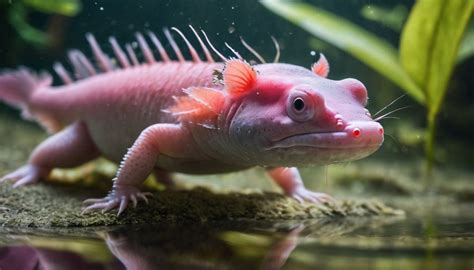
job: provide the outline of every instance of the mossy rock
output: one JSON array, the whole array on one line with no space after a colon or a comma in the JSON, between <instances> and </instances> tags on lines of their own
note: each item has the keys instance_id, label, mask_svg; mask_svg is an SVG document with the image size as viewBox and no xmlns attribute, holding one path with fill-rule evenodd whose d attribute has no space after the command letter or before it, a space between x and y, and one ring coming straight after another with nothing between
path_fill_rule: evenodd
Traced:
<instances>
[{"instance_id":1,"label":"mossy rock","mask_svg":"<svg viewBox=\"0 0 474 270\"><path fill-rule=\"evenodd\" d=\"M42 183L37 185L13 189L7 184L0 185L0 224L4 226L27 227L75 227L143 224L159 224L163 222L194 222L244 220L296 220L313 219L327 217L365 216L385 216L402 215L403 211L391 208L377 201L340 201L330 204L317 204L307 203L301 204L281 194L269 192L234 192L216 193L204 188L196 188L189 190L174 190L156 191L154 197L150 199L148 205L142 202L136 209L130 208L118 218L115 213L105 213L95 212L81 215L82 201L87 198L104 196L93 189L68 185Z\"/></svg>"}]
</instances>

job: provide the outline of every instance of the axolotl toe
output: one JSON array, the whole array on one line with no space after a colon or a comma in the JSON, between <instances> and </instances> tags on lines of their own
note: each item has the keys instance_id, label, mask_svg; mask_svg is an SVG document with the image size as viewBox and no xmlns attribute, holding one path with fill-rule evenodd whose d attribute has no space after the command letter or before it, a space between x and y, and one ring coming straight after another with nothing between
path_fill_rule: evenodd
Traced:
<instances>
[{"instance_id":1,"label":"axolotl toe","mask_svg":"<svg viewBox=\"0 0 474 270\"><path fill-rule=\"evenodd\" d=\"M52 86L51 76L46 73L36 75L25 69L1 73L0 78L0 100L21 109L25 118L36 120L54 134L42 143L32 152L26 165L3 177L2 181L11 180L18 186L34 183L47 176L55 168L68 168L77 166L101 156L120 164L111 192L103 198L86 200L85 212L96 209L106 211L117 208L120 215L131 202L135 206L139 200L146 200L151 194L139 191L140 184L153 172L167 185L172 185L170 173L210 174L236 171L257 166L265 168L272 179L283 189L284 193L300 201L324 202L332 198L328 195L306 189L296 167L328 164L364 158L377 150L383 142L383 127L374 121L365 106L367 102L367 89L356 79L328 80L329 65L324 56L309 69L293 65L279 63L251 65L242 59L227 59L215 50L222 62L216 62L199 35L192 29L207 59L203 61L181 31L175 29L185 42L193 59L186 62L170 33L165 31L166 37L172 46L178 59L172 61L156 35L150 32L148 36L160 54L161 61L157 61L144 36L137 33L137 40L145 59L145 63L139 63L132 47L127 45L125 52L114 38L110 38L116 61L104 53L92 35L87 36L96 60L95 66L80 51L72 50L69 55L74 71L74 77L59 63L53 67L64 82L63 86Z\"/></svg>"}]
</instances>

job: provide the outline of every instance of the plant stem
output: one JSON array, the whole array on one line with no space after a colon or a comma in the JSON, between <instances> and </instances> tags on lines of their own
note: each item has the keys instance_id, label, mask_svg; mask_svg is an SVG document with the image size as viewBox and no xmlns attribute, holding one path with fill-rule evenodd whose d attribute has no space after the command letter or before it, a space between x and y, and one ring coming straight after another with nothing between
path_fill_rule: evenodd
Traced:
<instances>
[{"instance_id":1,"label":"plant stem","mask_svg":"<svg viewBox=\"0 0 474 270\"><path fill-rule=\"evenodd\" d=\"M428 123L427 136L425 144L426 163L425 172L425 188L427 188L431 178L432 178L432 172L434 160L434 150L436 130L436 113L434 113L430 111L427 116Z\"/></svg>"}]
</instances>

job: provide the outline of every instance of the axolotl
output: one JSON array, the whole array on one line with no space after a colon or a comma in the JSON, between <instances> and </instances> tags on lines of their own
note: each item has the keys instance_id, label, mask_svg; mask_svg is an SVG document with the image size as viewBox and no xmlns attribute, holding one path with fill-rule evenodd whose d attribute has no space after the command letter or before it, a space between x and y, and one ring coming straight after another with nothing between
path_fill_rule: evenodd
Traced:
<instances>
[{"instance_id":1,"label":"axolotl","mask_svg":"<svg viewBox=\"0 0 474 270\"><path fill-rule=\"evenodd\" d=\"M357 79L328 80L329 65L324 55L309 69L285 63L266 63L251 65L240 57L227 58L217 51L203 31L207 46L196 31L192 29L206 57L204 61L181 31L175 29L187 46L193 61L186 60L169 31L165 34L176 56L176 61L171 58L156 35L149 31L148 36L162 59L158 62L144 35L137 33L136 37L145 61L140 63L133 47L127 44L125 52L113 36L109 40L114 52L114 58L105 54L92 34L86 36L95 57L95 65L78 50L69 50L69 58L74 71L74 78L59 62L54 65L55 70L65 84L52 87L52 77L47 73L36 74L25 68L14 71L4 71L0 76L0 100L21 109L25 118L36 120L53 134L34 149L26 165L3 177L2 181L11 180L14 187L35 183L47 177L54 168L68 168L75 167L101 156L119 164L112 190L103 198L85 200L84 213L98 208L107 211L118 208L118 214L122 213L131 202L135 207L138 200L146 200L152 194L140 191L140 186L151 173L155 173L159 181L167 185L173 185L170 173L211 174L238 171L257 166L263 167L286 194L299 201L323 202L332 199L328 194L310 191L306 188L296 167L328 164L364 158L377 150L383 142L383 127L373 119L365 107L368 99L366 87ZM212 53L217 54L222 61L215 62Z\"/></svg>"}]
</instances>

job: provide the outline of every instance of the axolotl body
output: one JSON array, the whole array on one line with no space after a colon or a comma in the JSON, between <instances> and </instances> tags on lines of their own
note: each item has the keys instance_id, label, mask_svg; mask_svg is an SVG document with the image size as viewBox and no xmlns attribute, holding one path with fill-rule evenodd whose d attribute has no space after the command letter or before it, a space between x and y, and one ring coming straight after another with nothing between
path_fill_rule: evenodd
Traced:
<instances>
[{"instance_id":1,"label":"axolotl body","mask_svg":"<svg viewBox=\"0 0 474 270\"><path fill-rule=\"evenodd\" d=\"M12 180L15 187L36 182L48 176L53 168L68 168L77 166L101 156L120 164L110 193L104 198L86 200L85 212L95 209L106 211L117 208L120 215L131 201L135 206L139 199L146 200L150 194L139 190L142 182L153 172L162 183L172 185L170 173L209 174L237 171L256 166L264 167L286 194L300 201L320 202L331 199L327 194L306 190L296 166L322 165L363 158L375 152L383 143L383 127L373 120L365 106L367 102L367 91L363 84L356 79L332 80L327 78L329 66L324 56L309 69L293 65L278 63L251 65L242 59L227 59L215 50L223 62L215 62L207 47L193 29L206 57L204 62L187 39L178 31L187 45L193 60L186 61L169 32L165 33L178 59L172 61L155 34L148 33L161 56L161 61L157 61L141 33L136 36L146 62L139 64L132 47L127 44L125 54L114 38L110 39L119 68L101 49L91 34L87 36L101 72L77 50L70 51L69 56L77 79L75 82L62 65L56 64L55 69L65 84L53 88L49 74L36 75L25 69L1 73L0 78L0 100L22 109L24 117L36 120L54 134L39 145L32 153L26 165L3 177L2 181Z\"/></svg>"}]
</instances>

